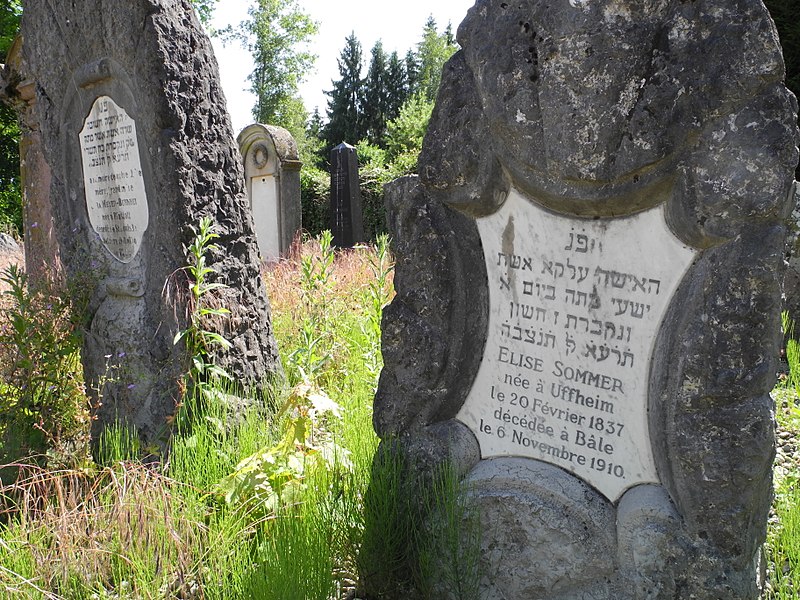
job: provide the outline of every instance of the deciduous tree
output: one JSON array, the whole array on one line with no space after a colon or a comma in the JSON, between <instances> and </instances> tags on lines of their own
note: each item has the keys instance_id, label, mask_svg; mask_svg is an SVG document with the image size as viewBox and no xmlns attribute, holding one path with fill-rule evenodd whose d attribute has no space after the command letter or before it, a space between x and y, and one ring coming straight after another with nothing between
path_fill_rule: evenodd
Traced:
<instances>
[{"instance_id":1,"label":"deciduous tree","mask_svg":"<svg viewBox=\"0 0 800 600\"><path fill-rule=\"evenodd\" d=\"M236 29L229 27L221 32L224 38L240 40L254 57L255 68L248 78L251 88L257 99L252 115L257 122L281 126L287 129L297 138L303 137L307 115L299 93L299 86L317 58L306 48L310 38L318 32L318 25L299 6L296 0L256 0L249 10L249 18Z\"/></svg>"},{"instance_id":2,"label":"deciduous tree","mask_svg":"<svg viewBox=\"0 0 800 600\"><path fill-rule=\"evenodd\" d=\"M442 34L438 33L435 19L430 15L424 27L422 40L417 46L417 58L420 70L416 91L423 93L428 100L435 101L441 79L442 69L445 63L458 48L452 33L450 23Z\"/></svg>"}]
</instances>

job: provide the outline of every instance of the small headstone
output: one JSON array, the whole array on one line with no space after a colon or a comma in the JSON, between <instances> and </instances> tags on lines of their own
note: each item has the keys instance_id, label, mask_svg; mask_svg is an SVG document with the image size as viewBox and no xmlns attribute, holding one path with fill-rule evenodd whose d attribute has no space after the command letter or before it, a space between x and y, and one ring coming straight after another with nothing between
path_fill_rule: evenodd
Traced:
<instances>
[{"instance_id":1,"label":"small headstone","mask_svg":"<svg viewBox=\"0 0 800 600\"><path fill-rule=\"evenodd\" d=\"M770 391L774 383L780 336L780 297L784 245L798 141L795 100L783 85L784 70L774 26L761 3L732 5L724 0L695 3L562 2L479 0L458 29L461 50L447 63L420 159L420 178L404 178L387 188L387 206L396 259L396 297L383 315L383 369L375 401L374 423L385 453L400 452L409 466L403 489L412 499L430 497L423 490L437 469L448 463L464 478L463 505L476 513L481 535L476 549L465 535L457 556L436 512L424 514L438 562L431 581L435 597L531 600L752 599L759 597L759 562L771 497L771 460L775 452ZM453 580L472 551L479 555L476 589L456 589ZM365 572L366 592L386 586ZM423 571L409 552L404 574ZM396 597L412 597L422 591L397 588ZM367 525L380 537L380 520Z\"/></svg>"},{"instance_id":2,"label":"small headstone","mask_svg":"<svg viewBox=\"0 0 800 600\"><path fill-rule=\"evenodd\" d=\"M340 247L350 247L364 240L362 209L359 181L358 160L355 147L343 143L333 149L330 156L331 172L330 227L332 233L334 245Z\"/></svg>"},{"instance_id":3,"label":"small headstone","mask_svg":"<svg viewBox=\"0 0 800 600\"><path fill-rule=\"evenodd\" d=\"M302 228L302 213L300 183L300 163L296 142L289 132L281 127L259 124L253 124L242 130L237 139L244 163L245 179L261 255L263 260L275 260L288 250L296 234Z\"/></svg>"},{"instance_id":4,"label":"small headstone","mask_svg":"<svg viewBox=\"0 0 800 600\"><path fill-rule=\"evenodd\" d=\"M185 328L190 310L185 251L201 218L208 215L217 226L219 249L208 258L216 280L227 286L216 301L231 310L230 318L202 325L220 333L232 343L229 349L213 348L213 359L246 388L255 389L280 369L258 257L252 218L244 191L242 165L234 142L212 50L189 0L91 0L57 5L45 0L29 0L23 12L24 62L30 78L36 82L35 121L39 124L47 162L53 169L49 190L55 227L68 280L84 282L76 292L89 294L88 323L82 356L87 384L97 404L95 435L109 422L120 421L133 425L146 443L162 443L168 436L189 364L185 349L172 343L177 332Z\"/></svg>"},{"instance_id":5,"label":"small headstone","mask_svg":"<svg viewBox=\"0 0 800 600\"><path fill-rule=\"evenodd\" d=\"M16 241L11 235L4 233L0 233L0 254L6 255L17 254L22 250L19 245Z\"/></svg>"}]
</instances>

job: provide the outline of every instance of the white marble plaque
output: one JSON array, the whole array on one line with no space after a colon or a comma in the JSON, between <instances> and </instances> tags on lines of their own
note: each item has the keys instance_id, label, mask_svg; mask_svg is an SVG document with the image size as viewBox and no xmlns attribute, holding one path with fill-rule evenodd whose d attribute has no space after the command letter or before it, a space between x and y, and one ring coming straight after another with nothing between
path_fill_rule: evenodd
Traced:
<instances>
[{"instance_id":1,"label":"white marble plaque","mask_svg":"<svg viewBox=\"0 0 800 600\"><path fill-rule=\"evenodd\" d=\"M95 101L80 133L80 141L87 211L91 225L111 254L118 260L124 263L130 262L139 250L143 235L148 225L149 213L134 120L108 96L100 96Z\"/></svg>"},{"instance_id":2,"label":"white marble plaque","mask_svg":"<svg viewBox=\"0 0 800 600\"><path fill-rule=\"evenodd\" d=\"M571 218L550 213L514 190L497 213L477 220L485 254L490 290L489 332L483 359L473 386L457 418L476 434L483 457L524 456L552 463L580 477L613 501L632 485L658 482L649 436L647 408L649 366L656 334L671 298L697 253L673 236L666 223L663 205L632 216L595 220Z\"/></svg>"}]
</instances>

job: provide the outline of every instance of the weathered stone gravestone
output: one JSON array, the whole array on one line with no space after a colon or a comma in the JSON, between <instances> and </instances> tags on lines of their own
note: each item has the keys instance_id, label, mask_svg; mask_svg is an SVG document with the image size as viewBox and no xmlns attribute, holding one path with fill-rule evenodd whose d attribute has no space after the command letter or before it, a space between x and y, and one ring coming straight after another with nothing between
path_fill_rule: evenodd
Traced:
<instances>
[{"instance_id":1,"label":"weathered stone gravestone","mask_svg":"<svg viewBox=\"0 0 800 600\"><path fill-rule=\"evenodd\" d=\"M399 452L407 458L406 492L415 498L437 467L449 462L465 478L464 502L477 512L481 528L478 597L491 600L752 599L758 597L758 567L771 496L771 463L774 451L771 391L778 357L782 255L797 148L796 101L783 85L784 68L773 24L761 2L594 1L478 0L457 31L462 49L448 62L420 160L420 178L404 178L388 189L387 202L396 258L396 298L386 310L383 325L384 366L375 402L374 422L385 452ZM436 597L457 597L442 575ZM367 576L366 589L381 587Z\"/></svg>"},{"instance_id":2,"label":"weathered stone gravestone","mask_svg":"<svg viewBox=\"0 0 800 600\"><path fill-rule=\"evenodd\" d=\"M245 385L252 385L280 369L265 292L262 284L251 215L244 192L242 166L235 145L209 40L202 31L189 0L90 0L72 3L31 0L24 3L23 29L25 62L36 85L36 109L47 160L53 170L50 194L62 258L71 281L90 272L88 321L83 356L87 388L94 391L99 406L96 430L116 419L135 425L144 441L162 441L181 395L182 377L189 365L184 348L172 344L176 332L186 327L190 307L184 253L202 216L210 216L217 225L219 250L209 258L218 280L228 286L217 301L231 310L230 319L210 325L233 343L229 350L214 349L215 360Z\"/></svg>"},{"instance_id":3,"label":"weathered stone gravestone","mask_svg":"<svg viewBox=\"0 0 800 600\"><path fill-rule=\"evenodd\" d=\"M330 227L332 233L333 245L340 247L350 247L364 240L364 235L362 209L359 181L358 160L355 147L342 143L333 149L330 156L331 172Z\"/></svg>"},{"instance_id":4,"label":"weathered stone gravestone","mask_svg":"<svg viewBox=\"0 0 800 600\"><path fill-rule=\"evenodd\" d=\"M300 181L300 163L296 142L288 131L280 127L253 123L242 131L237 139L244 162L245 179L261 255L264 260L275 260L288 250L296 234L302 228L302 215Z\"/></svg>"},{"instance_id":5,"label":"weathered stone gravestone","mask_svg":"<svg viewBox=\"0 0 800 600\"><path fill-rule=\"evenodd\" d=\"M61 270L58 243L54 228L50 198L51 170L44 157L42 141L35 113L35 84L28 76L22 54L22 36L17 36L7 55L7 63L0 80L0 98L10 103L18 111L20 128L20 170L25 228L24 235L25 267L29 282L37 288L54 281Z\"/></svg>"}]
</instances>

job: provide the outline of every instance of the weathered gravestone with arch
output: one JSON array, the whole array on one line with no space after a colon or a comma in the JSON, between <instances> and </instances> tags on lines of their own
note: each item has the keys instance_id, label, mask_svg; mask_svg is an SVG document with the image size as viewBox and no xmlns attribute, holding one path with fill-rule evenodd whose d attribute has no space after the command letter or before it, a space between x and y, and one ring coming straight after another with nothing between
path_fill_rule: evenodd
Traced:
<instances>
[{"instance_id":1,"label":"weathered gravestone with arch","mask_svg":"<svg viewBox=\"0 0 800 600\"><path fill-rule=\"evenodd\" d=\"M237 140L244 164L246 186L262 260L275 261L289 249L295 236L302 227L302 215L300 177L301 165L296 142L289 131L281 127L256 123L248 126L239 133Z\"/></svg>"},{"instance_id":2,"label":"weathered gravestone with arch","mask_svg":"<svg viewBox=\"0 0 800 600\"><path fill-rule=\"evenodd\" d=\"M51 0L25 0L22 26L26 69L37 87L35 108L48 165L53 168L50 192L56 232L68 278L91 272L89 313L83 355L87 388L94 391L99 405L95 433L116 419L134 426L146 442L163 442L181 396L182 378L189 365L183 347L172 344L176 332L186 327L189 306L184 247L192 243L194 228L203 216L210 216L217 226L219 249L209 257L217 279L228 287L217 301L231 310L230 318L212 326L232 343L228 350L214 349L214 359L241 383L254 387L281 370L272 334L269 307L260 273L253 223L244 191L243 171L219 82L216 60L189 0L146 0L59 2Z\"/></svg>"},{"instance_id":3,"label":"weathered gravestone with arch","mask_svg":"<svg viewBox=\"0 0 800 600\"><path fill-rule=\"evenodd\" d=\"M479 598L495 600L753 599L758 596L759 559L771 497L771 463L774 453L772 388L779 351L783 254L798 139L795 99L783 85L784 68L774 27L761 1L478 0L457 31L462 49L448 62L420 159L420 177L397 181L388 192L389 219L396 255L396 298L385 312L383 327L384 366L375 402L374 424L385 452L399 452L407 458L406 489L415 499L438 466L451 463L466 481L465 502L477 511L480 524ZM457 597L441 570L436 597ZM367 576L367 590L381 588Z\"/></svg>"}]
</instances>

